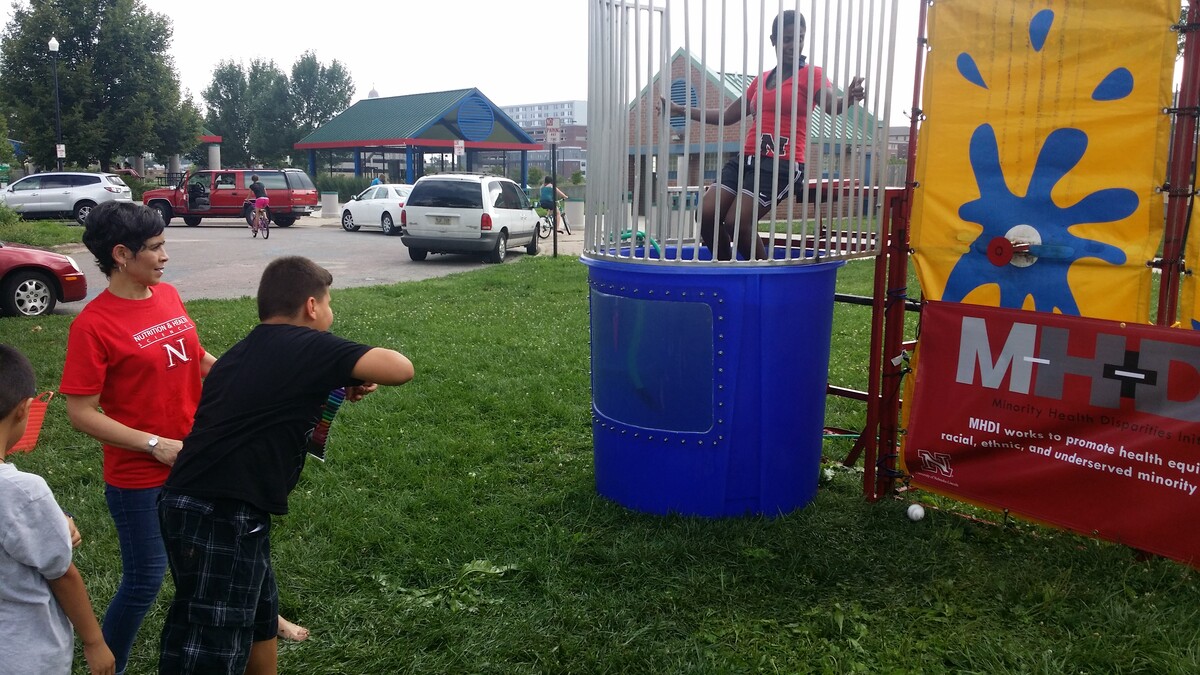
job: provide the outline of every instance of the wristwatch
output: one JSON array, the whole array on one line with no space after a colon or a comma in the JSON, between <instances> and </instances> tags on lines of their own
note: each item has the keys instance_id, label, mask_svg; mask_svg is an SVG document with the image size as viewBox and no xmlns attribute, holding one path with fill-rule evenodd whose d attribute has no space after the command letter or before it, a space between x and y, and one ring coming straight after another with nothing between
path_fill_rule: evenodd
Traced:
<instances>
[{"instance_id":1,"label":"wristwatch","mask_svg":"<svg viewBox=\"0 0 1200 675\"><path fill-rule=\"evenodd\" d=\"M159 442L159 438L153 435L146 441L148 452L153 453Z\"/></svg>"}]
</instances>

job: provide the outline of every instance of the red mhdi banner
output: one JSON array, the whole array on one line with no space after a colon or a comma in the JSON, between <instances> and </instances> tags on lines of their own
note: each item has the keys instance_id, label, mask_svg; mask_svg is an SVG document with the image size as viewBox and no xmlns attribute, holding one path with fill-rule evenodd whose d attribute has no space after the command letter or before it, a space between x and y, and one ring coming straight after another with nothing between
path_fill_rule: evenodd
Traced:
<instances>
[{"instance_id":1,"label":"red mhdi banner","mask_svg":"<svg viewBox=\"0 0 1200 675\"><path fill-rule=\"evenodd\" d=\"M1096 536L1200 566L1200 537L1194 530L1200 519L1200 332L956 303L928 302L924 310L915 385L903 459L915 485L1091 536Z\"/></svg>"}]
</instances>

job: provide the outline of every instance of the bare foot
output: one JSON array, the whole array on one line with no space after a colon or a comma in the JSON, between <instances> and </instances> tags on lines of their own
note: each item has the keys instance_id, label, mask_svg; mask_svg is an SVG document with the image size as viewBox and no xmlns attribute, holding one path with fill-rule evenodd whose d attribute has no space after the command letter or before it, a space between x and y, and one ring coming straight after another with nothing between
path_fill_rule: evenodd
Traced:
<instances>
[{"instance_id":1,"label":"bare foot","mask_svg":"<svg viewBox=\"0 0 1200 675\"><path fill-rule=\"evenodd\" d=\"M309 630L288 620L281 615L278 618L278 636L283 639L298 642L306 640L309 636Z\"/></svg>"}]
</instances>

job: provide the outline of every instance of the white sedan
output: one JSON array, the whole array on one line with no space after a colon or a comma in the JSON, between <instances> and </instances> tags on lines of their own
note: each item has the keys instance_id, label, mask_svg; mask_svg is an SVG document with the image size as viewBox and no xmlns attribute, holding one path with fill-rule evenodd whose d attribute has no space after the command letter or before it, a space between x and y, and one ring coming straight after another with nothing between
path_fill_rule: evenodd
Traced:
<instances>
[{"instance_id":1,"label":"white sedan","mask_svg":"<svg viewBox=\"0 0 1200 675\"><path fill-rule=\"evenodd\" d=\"M413 186L405 184L381 184L369 186L344 205L341 221L343 229L352 233L363 227L382 230L384 234L391 235L400 233L397 223L400 217L400 213Z\"/></svg>"}]
</instances>

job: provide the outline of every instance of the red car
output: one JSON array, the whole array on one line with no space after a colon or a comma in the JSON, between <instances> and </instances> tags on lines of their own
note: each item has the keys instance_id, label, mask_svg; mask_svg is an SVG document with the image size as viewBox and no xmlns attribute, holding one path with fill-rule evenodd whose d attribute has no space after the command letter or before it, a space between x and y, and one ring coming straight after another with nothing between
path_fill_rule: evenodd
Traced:
<instances>
[{"instance_id":1,"label":"red car","mask_svg":"<svg viewBox=\"0 0 1200 675\"><path fill-rule=\"evenodd\" d=\"M39 316L51 312L58 302L70 302L84 299L88 293L85 275L72 257L41 249L12 243L0 243L0 308L6 314L12 316Z\"/></svg>"},{"instance_id":2,"label":"red car","mask_svg":"<svg viewBox=\"0 0 1200 675\"><path fill-rule=\"evenodd\" d=\"M169 225L173 217L181 217L187 226L197 226L203 218L236 218L248 221L251 211L246 201L254 196L250 188L253 176L257 175L269 197L268 216L274 224L280 227L290 227L298 218L310 215L318 207L318 192L313 182L302 170L296 169L236 169L199 170L184 177L179 184L173 187L144 191L143 203L159 212L165 224Z\"/></svg>"}]
</instances>

